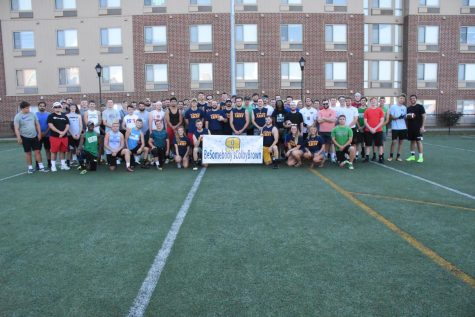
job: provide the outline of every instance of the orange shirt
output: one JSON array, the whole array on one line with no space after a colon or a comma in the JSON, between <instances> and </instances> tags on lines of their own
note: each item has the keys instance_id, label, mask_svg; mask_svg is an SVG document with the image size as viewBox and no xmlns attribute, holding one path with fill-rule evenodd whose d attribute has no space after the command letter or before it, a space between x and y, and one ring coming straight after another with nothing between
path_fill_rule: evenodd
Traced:
<instances>
[{"instance_id":1,"label":"orange shirt","mask_svg":"<svg viewBox=\"0 0 475 317\"><path fill-rule=\"evenodd\" d=\"M336 120L336 111L330 108L326 109L324 108L319 111L318 116L319 119L324 119L322 118ZM323 122L319 124L319 131L322 132L331 132L332 130L335 126L335 122Z\"/></svg>"},{"instance_id":2,"label":"orange shirt","mask_svg":"<svg viewBox=\"0 0 475 317\"><path fill-rule=\"evenodd\" d=\"M382 109L378 107L374 108L370 107L364 112L364 117L367 121L368 125L373 128L377 126L382 118L384 118L384 113ZM382 126L381 126L375 131L378 132L382 131ZM365 131L369 132L369 128L365 127Z\"/></svg>"}]
</instances>

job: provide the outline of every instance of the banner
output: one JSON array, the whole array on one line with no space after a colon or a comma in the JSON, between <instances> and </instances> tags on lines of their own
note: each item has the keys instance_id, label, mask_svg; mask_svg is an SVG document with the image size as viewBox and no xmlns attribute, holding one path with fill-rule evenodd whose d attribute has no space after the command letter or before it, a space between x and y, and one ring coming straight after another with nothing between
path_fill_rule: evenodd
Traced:
<instances>
[{"instance_id":1,"label":"banner","mask_svg":"<svg viewBox=\"0 0 475 317\"><path fill-rule=\"evenodd\" d=\"M203 146L202 157L203 163L208 164L262 164L263 160L263 140L262 136L222 135L203 135Z\"/></svg>"}]
</instances>

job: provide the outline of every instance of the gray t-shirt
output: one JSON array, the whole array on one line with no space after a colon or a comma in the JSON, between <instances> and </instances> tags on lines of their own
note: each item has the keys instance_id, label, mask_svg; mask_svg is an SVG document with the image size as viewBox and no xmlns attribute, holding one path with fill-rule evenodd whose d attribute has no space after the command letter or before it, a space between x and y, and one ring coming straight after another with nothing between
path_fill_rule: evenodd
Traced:
<instances>
[{"instance_id":1,"label":"gray t-shirt","mask_svg":"<svg viewBox=\"0 0 475 317\"><path fill-rule=\"evenodd\" d=\"M74 113L70 113L67 115L69 119L70 125L69 131L71 135L79 135L81 131L80 132L79 125L80 125L79 121L82 120L79 114Z\"/></svg>"},{"instance_id":2,"label":"gray t-shirt","mask_svg":"<svg viewBox=\"0 0 475 317\"><path fill-rule=\"evenodd\" d=\"M109 109L109 108L105 110L104 110L102 114L102 119L106 121L107 123L107 124L111 125L115 122L114 121L120 122L121 116L120 117L120 112L112 108L113 109ZM112 129L106 126L106 132L110 131Z\"/></svg>"},{"instance_id":3,"label":"gray t-shirt","mask_svg":"<svg viewBox=\"0 0 475 317\"><path fill-rule=\"evenodd\" d=\"M31 112L25 113L19 112L14 118L14 124L19 127L20 135L27 138L33 138L37 137L36 123L38 120L37 116L33 113Z\"/></svg>"}]
</instances>

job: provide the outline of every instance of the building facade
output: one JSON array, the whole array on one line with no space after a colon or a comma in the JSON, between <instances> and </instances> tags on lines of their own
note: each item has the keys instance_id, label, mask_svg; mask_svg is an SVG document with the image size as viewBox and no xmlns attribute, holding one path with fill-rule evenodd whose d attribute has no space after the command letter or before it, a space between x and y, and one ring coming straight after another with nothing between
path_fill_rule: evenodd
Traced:
<instances>
[{"instance_id":1,"label":"building facade","mask_svg":"<svg viewBox=\"0 0 475 317\"><path fill-rule=\"evenodd\" d=\"M387 96L388 101L402 93L417 94L429 113L439 113L449 109L474 113L475 93L475 0L234 0L234 33L236 53L236 86L238 95L248 95L257 92L261 94L300 97L302 81L304 95L317 99L360 92L370 96ZM200 91L215 95L231 91L231 0L1 0L0 6L0 117L2 122L10 121L20 100L51 102L69 97L78 102L82 99L98 99L99 85L94 67L99 62L103 67L102 88L103 96L117 101L164 98L173 95L180 99L195 96ZM303 79L298 62L302 56L306 61Z\"/></svg>"}]
</instances>

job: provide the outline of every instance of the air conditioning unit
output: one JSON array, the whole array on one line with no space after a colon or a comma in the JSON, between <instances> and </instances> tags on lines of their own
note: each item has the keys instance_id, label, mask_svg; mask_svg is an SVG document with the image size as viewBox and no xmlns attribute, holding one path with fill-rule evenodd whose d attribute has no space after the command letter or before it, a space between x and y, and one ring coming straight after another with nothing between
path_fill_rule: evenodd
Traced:
<instances>
[{"instance_id":1,"label":"air conditioning unit","mask_svg":"<svg viewBox=\"0 0 475 317\"><path fill-rule=\"evenodd\" d=\"M381 86L380 82L371 82L371 87L374 88L380 88Z\"/></svg>"},{"instance_id":2,"label":"air conditioning unit","mask_svg":"<svg viewBox=\"0 0 475 317\"><path fill-rule=\"evenodd\" d=\"M242 42L236 42L236 49L239 50L244 50L245 48L245 44Z\"/></svg>"},{"instance_id":3,"label":"air conditioning unit","mask_svg":"<svg viewBox=\"0 0 475 317\"><path fill-rule=\"evenodd\" d=\"M335 82L333 81L325 81L325 87L333 87L335 86Z\"/></svg>"},{"instance_id":4,"label":"air conditioning unit","mask_svg":"<svg viewBox=\"0 0 475 317\"><path fill-rule=\"evenodd\" d=\"M75 10L56 10L54 14L55 17L76 17L77 15L77 11Z\"/></svg>"},{"instance_id":5,"label":"air conditioning unit","mask_svg":"<svg viewBox=\"0 0 475 317\"><path fill-rule=\"evenodd\" d=\"M334 12L335 10L334 6L332 5L325 5L324 10L327 12Z\"/></svg>"},{"instance_id":6,"label":"air conditioning unit","mask_svg":"<svg viewBox=\"0 0 475 317\"><path fill-rule=\"evenodd\" d=\"M428 13L428 7L419 7L418 10L419 13Z\"/></svg>"},{"instance_id":7,"label":"air conditioning unit","mask_svg":"<svg viewBox=\"0 0 475 317\"><path fill-rule=\"evenodd\" d=\"M32 57L36 56L36 50L14 50L13 52L13 56L18 57Z\"/></svg>"},{"instance_id":8,"label":"air conditioning unit","mask_svg":"<svg viewBox=\"0 0 475 317\"><path fill-rule=\"evenodd\" d=\"M245 88L246 86L246 85L245 81L237 81L236 85L238 89L239 88Z\"/></svg>"},{"instance_id":9,"label":"air conditioning unit","mask_svg":"<svg viewBox=\"0 0 475 317\"><path fill-rule=\"evenodd\" d=\"M335 47L334 43L326 43L325 46L325 50L334 50L335 48Z\"/></svg>"},{"instance_id":10,"label":"air conditioning unit","mask_svg":"<svg viewBox=\"0 0 475 317\"><path fill-rule=\"evenodd\" d=\"M154 83L146 83L146 85L145 89L148 90L154 90L155 88L155 87Z\"/></svg>"},{"instance_id":11,"label":"air conditioning unit","mask_svg":"<svg viewBox=\"0 0 475 317\"><path fill-rule=\"evenodd\" d=\"M199 89L200 87L200 83L198 82L191 82L191 89Z\"/></svg>"},{"instance_id":12,"label":"air conditioning unit","mask_svg":"<svg viewBox=\"0 0 475 317\"><path fill-rule=\"evenodd\" d=\"M290 9L289 5L280 5L280 11L290 11Z\"/></svg>"},{"instance_id":13,"label":"air conditioning unit","mask_svg":"<svg viewBox=\"0 0 475 317\"><path fill-rule=\"evenodd\" d=\"M419 44L418 47L418 51L426 51L427 49L427 45L423 44Z\"/></svg>"},{"instance_id":14,"label":"air conditioning unit","mask_svg":"<svg viewBox=\"0 0 475 317\"><path fill-rule=\"evenodd\" d=\"M381 11L378 7L377 9L372 9L371 12L372 15L381 15Z\"/></svg>"},{"instance_id":15,"label":"air conditioning unit","mask_svg":"<svg viewBox=\"0 0 475 317\"><path fill-rule=\"evenodd\" d=\"M458 88L465 88L467 87L467 83L464 81L459 81L458 84Z\"/></svg>"},{"instance_id":16,"label":"air conditioning unit","mask_svg":"<svg viewBox=\"0 0 475 317\"><path fill-rule=\"evenodd\" d=\"M58 55L66 55L66 49L58 49L56 50L57 54Z\"/></svg>"},{"instance_id":17,"label":"air conditioning unit","mask_svg":"<svg viewBox=\"0 0 475 317\"><path fill-rule=\"evenodd\" d=\"M189 8L189 10L187 11L192 12L198 12L198 5L190 5Z\"/></svg>"},{"instance_id":18,"label":"air conditioning unit","mask_svg":"<svg viewBox=\"0 0 475 317\"><path fill-rule=\"evenodd\" d=\"M195 43L191 43L190 46L190 50L194 51L198 51L200 48L199 49L199 44Z\"/></svg>"},{"instance_id":19,"label":"air conditioning unit","mask_svg":"<svg viewBox=\"0 0 475 317\"><path fill-rule=\"evenodd\" d=\"M394 15L394 11L391 9L385 9L381 10L381 14L380 12L381 15L390 16Z\"/></svg>"},{"instance_id":20,"label":"air conditioning unit","mask_svg":"<svg viewBox=\"0 0 475 317\"><path fill-rule=\"evenodd\" d=\"M417 84L417 88L426 88L426 82L424 81L418 81Z\"/></svg>"},{"instance_id":21,"label":"air conditioning unit","mask_svg":"<svg viewBox=\"0 0 475 317\"><path fill-rule=\"evenodd\" d=\"M281 87L290 87L291 85L290 80L281 80Z\"/></svg>"},{"instance_id":22,"label":"air conditioning unit","mask_svg":"<svg viewBox=\"0 0 475 317\"><path fill-rule=\"evenodd\" d=\"M286 50L290 49L290 43L288 42L281 42L281 49L286 49Z\"/></svg>"}]
</instances>

